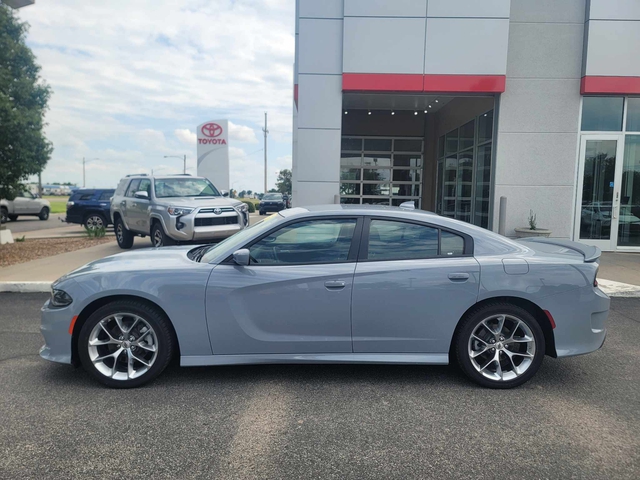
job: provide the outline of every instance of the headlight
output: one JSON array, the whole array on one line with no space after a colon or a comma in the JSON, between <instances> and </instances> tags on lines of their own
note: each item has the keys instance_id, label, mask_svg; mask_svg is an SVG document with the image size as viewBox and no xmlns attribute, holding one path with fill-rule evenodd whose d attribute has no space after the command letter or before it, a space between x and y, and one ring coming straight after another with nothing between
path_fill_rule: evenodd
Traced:
<instances>
[{"instance_id":1,"label":"headlight","mask_svg":"<svg viewBox=\"0 0 640 480\"><path fill-rule=\"evenodd\" d=\"M168 207L167 211L170 215L175 216L182 216L190 214L194 209L190 208L180 207Z\"/></svg>"},{"instance_id":2,"label":"headlight","mask_svg":"<svg viewBox=\"0 0 640 480\"><path fill-rule=\"evenodd\" d=\"M52 289L51 295L50 304L55 307L65 307L71 304L73 300L67 293L62 290Z\"/></svg>"},{"instance_id":3,"label":"headlight","mask_svg":"<svg viewBox=\"0 0 640 480\"><path fill-rule=\"evenodd\" d=\"M244 213L245 213L248 211L248 207L247 204L242 203L242 204L237 206L238 210Z\"/></svg>"}]
</instances>

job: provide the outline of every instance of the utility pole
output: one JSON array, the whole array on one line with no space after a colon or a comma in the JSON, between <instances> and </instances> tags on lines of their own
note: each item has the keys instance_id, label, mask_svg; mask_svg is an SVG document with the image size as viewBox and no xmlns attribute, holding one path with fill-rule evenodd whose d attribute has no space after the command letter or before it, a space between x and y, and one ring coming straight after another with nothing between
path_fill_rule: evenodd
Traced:
<instances>
[{"instance_id":1,"label":"utility pole","mask_svg":"<svg viewBox=\"0 0 640 480\"><path fill-rule=\"evenodd\" d=\"M267 126L267 112L265 112L265 127L263 128L264 136L264 194L266 194L268 190L267 185L267 137L269 132Z\"/></svg>"},{"instance_id":2,"label":"utility pole","mask_svg":"<svg viewBox=\"0 0 640 480\"><path fill-rule=\"evenodd\" d=\"M185 153L184 158L184 165L183 174L185 174L186 176L187 172L186 161L187 157Z\"/></svg>"},{"instance_id":3,"label":"utility pole","mask_svg":"<svg viewBox=\"0 0 640 480\"><path fill-rule=\"evenodd\" d=\"M86 186L85 166L86 163L85 158L84 156L83 158L83 188L87 187Z\"/></svg>"},{"instance_id":4,"label":"utility pole","mask_svg":"<svg viewBox=\"0 0 640 480\"><path fill-rule=\"evenodd\" d=\"M42 192L43 194L42 187L41 172L39 172L38 175L38 194L41 198L42 196Z\"/></svg>"}]
</instances>

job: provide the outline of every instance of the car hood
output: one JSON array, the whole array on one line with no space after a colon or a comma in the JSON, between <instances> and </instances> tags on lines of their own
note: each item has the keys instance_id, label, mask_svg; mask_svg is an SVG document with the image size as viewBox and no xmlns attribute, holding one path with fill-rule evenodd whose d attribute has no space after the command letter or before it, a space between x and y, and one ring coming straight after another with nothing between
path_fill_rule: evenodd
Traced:
<instances>
[{"instance_id":1,"label":"car hood","mask_svg":"<svg viewBox=\"0 0 640 480\"><path fill-rule=\"evenodd\" d=\"M170 198L158 198L157 202L161 204L169 206L198 208L221 207L236 207L242 204L240 201L223 197L172 197Z\"/></svg>"},{"instance_id":2,"label":"car hood","mask_svg":"<svg viewBox=\"0 0 640 480\"><path fill-rule=\"evenodd\" d=\"M85 265L60 278L58 282L69 279L77 279L82 276L100 273L139 271L161 271L172 270L192 266L194 262L187 257L187 253L196 247L192 245L186 246L141 249L122 253L100 259Z\"/></svg>"}]
</instances>

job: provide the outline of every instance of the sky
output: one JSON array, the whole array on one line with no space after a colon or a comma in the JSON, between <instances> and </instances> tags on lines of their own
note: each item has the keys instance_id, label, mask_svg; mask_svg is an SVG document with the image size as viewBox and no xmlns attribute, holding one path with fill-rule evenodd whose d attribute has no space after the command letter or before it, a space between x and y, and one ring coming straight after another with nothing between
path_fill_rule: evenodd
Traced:
<instances>
[{"instance_id":1,"label":"sky","mask_svg":"<svg viewBox=\"0 0 640 480\"><path fill-rule=\"evenodd\" d=\"M46 118L46 136L54 145L53 155L42 175L43 183L70 182L82 185L82 158L95 159L86 162L86 187L114 187L124 175L132 173L182 173L182 159L164 159L164 155L187 155L188 173L196 174L196 126L209 120L226 119L230 120L230 183L235 190L263 191L264 160L263 141L264 111L269 113L268 174L269 189L275 185L278 169L291 168L294 41L294 0L37 0L35 4L17 11L20 18L31 25L27 40L42 68L41 75L53 90Z\"/></svg>"}]
</instances>

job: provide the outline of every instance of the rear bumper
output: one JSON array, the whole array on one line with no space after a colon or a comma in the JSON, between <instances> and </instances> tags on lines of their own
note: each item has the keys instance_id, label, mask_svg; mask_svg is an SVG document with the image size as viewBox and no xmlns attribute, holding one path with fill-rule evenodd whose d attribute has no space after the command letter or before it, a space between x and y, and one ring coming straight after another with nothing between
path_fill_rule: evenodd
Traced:
<instances>
[{"instance_id":1,"label":"rear bumper","mask_svg":"<svg viewBox=\"0 0 640 480\"><path fill-rule=\"evenodd\" d=\"M551 313L556 323L554 331L554 337L557 357L567 357L591 353L601 348L606 338L606 321L609 315L610 303L609 297L597 287L584 287L561 294L545 298L542 307Z\"/></svg>"}]
</instances>

